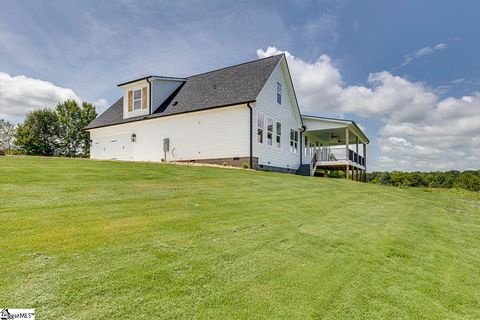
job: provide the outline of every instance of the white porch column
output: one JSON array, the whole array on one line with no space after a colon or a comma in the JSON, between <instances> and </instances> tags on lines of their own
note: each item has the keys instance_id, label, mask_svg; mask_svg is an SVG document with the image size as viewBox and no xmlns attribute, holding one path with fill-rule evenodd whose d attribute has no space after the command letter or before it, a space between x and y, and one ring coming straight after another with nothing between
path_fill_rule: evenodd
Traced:
<instances>
[{"instance_id":1,"label":"white porch column","mask_svg":"<svg viewBox=\"0 0 480 320\"><path fill-rule=\"evenodd\" d=\"M359 153L358 155L359 149L358 140L358 136L355 136L356 144L356 161L358 165L358 159Z\"/></svg>"},{"instance_id":2,"label":"white porch column","mask_svg":"<svg viewBox=\"0 0 480 320\"><path fill-rule=\"evenodd\" d=\"M367 168L367 147L365 142L363 145L363 149L364 165L364 172L365 176L364 178L364 182L367 182L367 172L366 174Z\"/></svg>"},{"instance_id":3,"label":"white porch column","mask_svg":"<svg viewBox=\"0 0 480 320\"><path fill-rule=\"evenodd\" d=\"M345 140L346 150L345 148L346 156L346 179L349 180L350 178L350 174L349 157L349 130L348 125L345 130Z\"/></svg>"}]
</instances>

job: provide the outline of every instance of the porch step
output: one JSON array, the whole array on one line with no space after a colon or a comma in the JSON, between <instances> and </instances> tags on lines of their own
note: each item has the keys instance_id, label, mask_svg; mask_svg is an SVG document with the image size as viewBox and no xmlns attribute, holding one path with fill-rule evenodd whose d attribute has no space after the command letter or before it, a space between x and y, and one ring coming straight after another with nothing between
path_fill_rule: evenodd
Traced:
<instances>
[{"instance_id":1,"label":"porch step","mask_svg":"<svg viewBox=\"0 0 480 320\"><path fill-rule=\"evenodd\" d=\"M308 164L303 164L298 168L297 173L299 175L306 176L310 176L310 165Z\"/></svg>"}]
</instances>

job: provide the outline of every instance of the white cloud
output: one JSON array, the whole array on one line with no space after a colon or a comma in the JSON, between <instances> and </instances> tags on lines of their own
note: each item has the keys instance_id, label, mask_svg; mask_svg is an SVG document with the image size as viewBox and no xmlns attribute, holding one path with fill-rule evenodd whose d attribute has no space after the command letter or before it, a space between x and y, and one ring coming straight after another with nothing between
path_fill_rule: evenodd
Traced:
<instances>
[{"instance_id":1,"label":"white cloud","mask_svg":"<svg viewBox=\"0 0 480 320\"><path fill-rule=\"evenodd\" d=\"M447 44L443 43L439 43L432 47L428 46L424 47L406 55L405 55L403 63L397 68L400 68L409 64L416 59L420 58L427 55L434 53L435 51L442 50L447 48Z\"/></svg>"},{"instance_id":2,"label":"white cloud","mask_svg":"<svg viewBox=\"0 0 480 320\"><path fill-rule=\"evenodd\" d=\"M109 104L107 100L103 98L93 102L92 104L95 106L97 114L99 115L105 111L109 106Z\"/></svg>"},{"instance_id":3,"label":"white cloud","mask_svg":"<svg viewBox=\"0 0 480 320\"><path fill-rule=\"evenodd\" d=\"M268 47L267 50L258 49L257 54L260 58L277 54L282 52L286 55L292 75L297 95L300 100L302 107L302 111L306 113L310 113L322 110L329 110L335 113L342 111L334 109L338 107L338 98L342 91L342 81L340 72L334 67L329 56L325 55L321 55L315 62L309 63L295 57L288 52L281 51L274 47Z\"/></svg>"},{"instance_id":4,"label":"white cloud","mask_svg":"<svg viewBox=\"0 0 480 320\"><path fill-rule=\"evenodd\" d=\"M54 108L57 103L70 99L81 101L77 94L72 90L68 88L63 88L46 81L30 78L23 75L17 76L11 76L6 73L0 72L0 117L10 118L11 117L22 117L29 111L40 108Z\"/></svg>"},{"instance_id":5,"label":"white cloud","mask_svg":"<svg viewBox=\"0 0 480 320\"><path fill-rule=\"evenodd\" d=\"M385 164L392 164L396 161L395 160L389 157L385 156L380 156L378 160L380 163Z\"/></svg>"},{"instance_id":6,"label":"white cloud","mask_svg":"<svg viewBox=\"0 0 480 320\"><path fill-rule=\"evenodd\" d=\"M61 87L49 82L37 79L30 78L23 75L17 76L12 76L4 72L0 72L0 117L15 122L21 121L27 112L37 109L47 108L54 109L57 104L70 99L81 103L82 99L71 89ZM99 99L92 104L96 107L97 114L103 113L109 105L107 99Z\"/></svg>"},{"instance_id":7,"label":"white cloud","mask_svg":"<svg viewBox=\"0 0 480 320\"><path fill-rule=\"evenodd\" d=\"M478 168L480 161L480 92L459 98L449 97L441 98L423 83L413 82L385 71L370 74L367 80L368 86L349 86L344 83L340 72L328 55L322 55L314 62L307 62L284 51L287 58L301 109L303 114L332 115L341 115L345 113L354 113L363 118L378 120L382 125L378 133L378 139L371 139L379 151L378 159L373 159L374 169L397 169L408 170L457 169ZM276 47L270 47L265 50L257 49L257 56L263 57L281 53ZM435 47L443 47L442 43Z\"/></svg>"},{"instance_id":8,"label":"white cloud","mask_svg":"<svg viewBox=\"0 0 480 320\"><path fill-rule=\"evenodd\" d=\"M425 112L431 105L436 103L437 99L436 95L427 91L422 83L413 83L401 77L395 76L388 72L384 71L376 73L369 74L368 81L371 87L359 86L351 86L343 88L339 97L340 112L355 112L365 116L383 116L388 117L390 121L396 122L413 121L425 116Z\"/></svg>"},{"instance_id":9,"label":"white cloud","mask_svg":"<svg viewBox=\"0 0 480 320\"><path fill-rule=\"evenodd\" d=\"M450 82L454 84L459 84L465 81L465 80L464 78L461 78L453 80Z\"/></svg>"},{"instance_id":10,"label":"white cloud","mask_svg":"<svg viewBox=\"0 0 480 320\"><path fill-rule=\"evenodd\" d=\"M334 42L338 41L339 37L337 30L337 19L336 15L330 13L322 12L317 15L314 19L307 19L301 29L299 34L306 39L312 40L321 43L325 43L329 41Z\"/></svg>"}]
</instances>

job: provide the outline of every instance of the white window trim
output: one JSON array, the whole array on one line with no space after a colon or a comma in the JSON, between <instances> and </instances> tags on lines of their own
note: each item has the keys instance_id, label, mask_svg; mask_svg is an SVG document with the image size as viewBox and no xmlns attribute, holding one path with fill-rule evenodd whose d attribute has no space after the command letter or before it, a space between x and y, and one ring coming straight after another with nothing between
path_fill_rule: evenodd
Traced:
<instances>
[{"instance_id":1,"label":"white window trim","mask_svg":"<svg viewBox=\"0 0 480 320\"><path fill-rule=\"evenodd\" d=\"M276 101L278 105L282 105L283 95L283 84L278 81L277 80L276 89ZM278 102L278 96L280 96L280 102ZM280 91L278 90L279 88L280 86Z\"/></svg>"},{"instance_id":2,"label":"white window trim","mask_svg":"<svg viewBox=\"0 0 480 320\"><path fill-rule=\"evenodd\" d=\"M256 138L257 143L262 144L264 144L265 140L265 116L263 113L257 112L257 131L256 135L257 139ZM258 133L259 128L260 129L262 130L262 141L261 143L258 139L259 134ZM263 126L261 127L259 126L259 122L260 114L263 118Z\"/></svg>"},{"instance_id":3,"label":"white window trim","mask_svg":"<svg viewBox=\"0 0 480 320\"><path fill-rule=\"evenodd\" d=\"M275 123L275 146L280 149L281 149L281 146L282 126L281 122L277 121ZM280 124L280 132L278 132L278 124ZM277 142L277 137L279 137L279 142Z\"/></svg>"},{"instance_id":4,"label":"white window trim","mask_svg":"<svg viewBox=\"0 0 480 320\"><path fill-rule=\"evenodd\" d=\"M270 147L273 147L274 145L274 128L275 120L272 118L271 117L267 117L267 121L266 126L267 130L266 131L266 145ZM272 123L272 131L269 131L269 124L270 120ZM272 144L269 144L269 141L268 134L271 133L271 138L270 143Z\"/></svg>"},{"instance_id":5,"label":"white window trim","mask_svg":"<svg viewBox=\"0 0 480 320\"><path fill-rule=\"evenodd\" d=\"M132 90L132 101L133 106L132 107L132 111L137 111L142 109L142 88L138 88L140 89L136 89ZM139 99L135 99L135 93L136 91L140 91L140 97ZM140 105L139 108L135 108L135 103L136 101L140 101Z\"/></svg>"},{"instance_id":6,"label":"white window trim","mask_svg":"<svg viewBox=\"0 0 480 320\"><path fill-rule=\"evenodd\" d=\"M290 132L290 152L297 154L299 150L298 147L298 140L299 135L297 130L293 129L291 129ZM292 137L292 131L293 133L293 140ZM297 138L295 141L295 137ZM300 151L301 153L301 150Z\"/></svg>"}]
</instances>

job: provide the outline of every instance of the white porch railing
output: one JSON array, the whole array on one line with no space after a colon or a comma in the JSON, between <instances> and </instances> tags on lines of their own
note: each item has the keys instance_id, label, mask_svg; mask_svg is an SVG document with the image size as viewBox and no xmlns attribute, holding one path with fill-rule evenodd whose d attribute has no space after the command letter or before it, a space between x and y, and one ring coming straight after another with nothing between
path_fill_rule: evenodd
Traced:
<instances>
[{"instance_id":1,"label":"white porch railing","mask_svg":"<svg viewBox=\"0 0 480 320\"><path fill-rule=\"evenodd\" d=\"M317 151L317 157L318 161L322 162L326 162L343 161L349 160L360 165L365 166L365 158L352 150L349 149L349 155L347 160L346 150L346 146L327 146L323 147L319 147Z\"/></svg>"}]
</instances>

